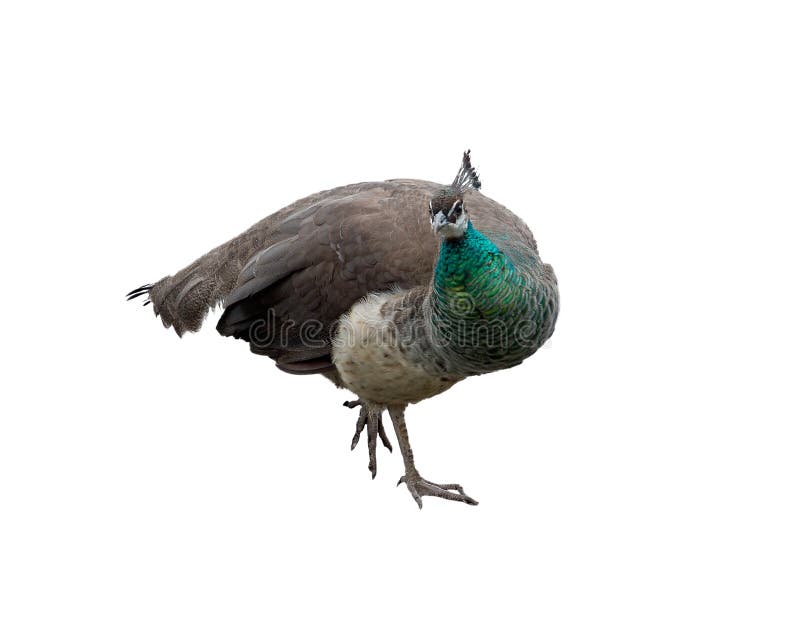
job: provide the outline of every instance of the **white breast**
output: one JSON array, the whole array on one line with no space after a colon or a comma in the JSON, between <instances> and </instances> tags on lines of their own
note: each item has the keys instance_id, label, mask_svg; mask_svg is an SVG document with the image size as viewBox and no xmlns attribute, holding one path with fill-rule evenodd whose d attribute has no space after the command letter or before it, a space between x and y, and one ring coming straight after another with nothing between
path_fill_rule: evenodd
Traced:
<instances>
[{"instance_id":1,"label":"white breast","mask_svg":"<svg viewBox=\"0 0 800 638\"><path fill-rule=\"evenodd\" d=\"M344 385L364 400L377 405L387 405L413 403L443 392L460 379L432 375L409 358L407 349L401 347L395 325L385 317L387 304L402 298L402 293L382 293L372 295L354 305L348 313L341 318L339 328L332 344L332 358Z\"/></svg>"}]
</instances>

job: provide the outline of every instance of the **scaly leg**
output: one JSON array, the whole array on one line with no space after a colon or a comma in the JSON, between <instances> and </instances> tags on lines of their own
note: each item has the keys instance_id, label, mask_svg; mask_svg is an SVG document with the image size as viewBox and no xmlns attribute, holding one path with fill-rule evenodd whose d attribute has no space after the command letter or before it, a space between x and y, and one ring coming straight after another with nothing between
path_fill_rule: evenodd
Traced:
<instances>
[{"instance_id":1,"label":"scaly leg","mask_svg":"<svg viewBox=\"0 0 800 638\"><path fill-rule=\"evenodd\" d=\"M434 496L450 500L458 501L477 506L477 501L466 495L462 487L457 484L436 484L421 477L416 469L406 427L404 415L405 406L389 406L388 411L393 423L403 459L406 473L398 480L398 485L404 482L420 509L422 508L422 496Z\"/></svg>"},{"instance_id":2,"label":"scaly leg","mask_svg":"<svg viewBox=\"0 0 800 638\"><path fill-rule=\"evenodd\" d=\"M392 453L392 446L385 431L382 421L381 412L371 411L366 407L360 399L356 401L346 401L343 405L348 408L361 407L356 426L356 430L351 443L351 450L354 450L358 443L365 424L367 428L369 459L369 463L368 467L374 480L377 472L377 460L376 455L377 439L379 436L384 446Z\"/></svg>"}]
</instances>

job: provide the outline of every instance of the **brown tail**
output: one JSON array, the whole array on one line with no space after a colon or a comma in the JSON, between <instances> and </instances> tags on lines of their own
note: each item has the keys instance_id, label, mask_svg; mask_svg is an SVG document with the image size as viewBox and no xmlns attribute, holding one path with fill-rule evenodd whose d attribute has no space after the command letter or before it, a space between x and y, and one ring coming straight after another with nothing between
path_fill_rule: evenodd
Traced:
<instances>
[{"instance_id":1,"label":"brown tail","mask_svg":"<svg viewBox=\"0 0 800 638\"><path fill-rule=\"evenodd\" d=\"M199 330L210 310L214 307L222 304L228 293L235 287L240 271L253 253L263 247L265 230L262 223L262 228L252 228L201 257L174 275L165 277L153 284L143 285L127 294L128 301L148 294L144 305L152 303L155 314L160 317L165 327L172 327L178 335Z\"/></svg>"},{"instance_id":2,"label":"brown tail","mask_svg":"<svg viewBox=\"0 0 800 638\"><path fill-rule=\"evenodd\" d=\"M258 222L241 234L204 255L174 275L135 289L128 294L128 299L135 299L147 293L149 297L145 304L152 303L155 314L160 317L166 328L172 327L178 335L199 330L209 311L214 307L222 304L227 296L235 287L240 273L245 265L255 253L296 234L302 221L316 209L310 206L320 201L331 194L346 194L357 190L361 185L355 184L350 186L319 192L297 201Z\"/></svg>"}]
</instances>

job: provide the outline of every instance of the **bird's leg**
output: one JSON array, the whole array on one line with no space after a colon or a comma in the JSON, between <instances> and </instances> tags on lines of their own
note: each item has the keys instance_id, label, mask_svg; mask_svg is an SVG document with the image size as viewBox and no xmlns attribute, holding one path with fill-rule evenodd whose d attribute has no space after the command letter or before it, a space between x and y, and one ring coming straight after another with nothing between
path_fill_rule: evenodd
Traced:
<instances>
[{"instance_id":1,"label":"bird's leg","mask_svg":"<svg viewBox=\"0 0 800 638\"><path fill-rule=\"evenodd\" d=\"M377 439L379 436L384 446L392 453L392 447L384 428L380 411L370 410L361 400L344 402L344 406L350 408L361 407L358 419L356 425L356 430L351 443L351 450L354 450L358 443L362 432L365 426L367 427L369 459L369 463L368 467L374 480L377 472L377 460L376 455Z\"/></svg>"},{"instance_id":2,"label":"bird's leg","mask_svg":"<svg viewBox=\"0 0 800 638\"><path fill-rule=\"evenodd\" d=\"M422 507L422 496L434 496L450 500L458 501L477 506L477 501L466 495L462 487L457 484L436 484L421 477L415 467L413 453L410 445L404 417L405 406L389 406L388 410L395 430L405 467L405 473L397 483L405 483L412 496L421 510Z\"/></svg>"}]
</instances>

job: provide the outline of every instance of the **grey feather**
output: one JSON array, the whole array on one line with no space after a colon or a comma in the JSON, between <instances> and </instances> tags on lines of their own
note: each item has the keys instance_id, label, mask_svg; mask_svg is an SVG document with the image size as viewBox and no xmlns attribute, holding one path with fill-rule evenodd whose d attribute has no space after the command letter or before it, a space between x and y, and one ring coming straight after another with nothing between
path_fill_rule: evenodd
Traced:
<instances>
[{"instance_id":1,"label":"grey feather","mask_svg":"<svg viewBox=\"0 0 800 638\"><path fill-rule=\"evenodd\" d=\"M222 244L172 276L161 279L148 290L155 314L178 334L198 330L212 307L223 304L226 308L217 326L220 333L250 341L252 351L285 361L315 358L329 354L330 334L337 320L355 301L372 292L425 285L429 282L439 246L430 229L427 206L433 194L445 188L440 184L418 180L402 179L354 184L325 191L303 198L258 222L242 234ZM475 190L480 184L469 160L469 153L465 153L459 173L473 185L463 194L474 224L509 255L537 253L536 243L527 226L509 210ZM284 343L275 343L275 334L268 332L255 344L251 333L270 311L279 325L318 322L326 345L305 347L299 334L290 330Z\"/></svg>"}]
</instances>

